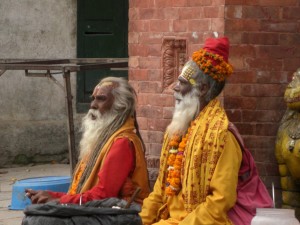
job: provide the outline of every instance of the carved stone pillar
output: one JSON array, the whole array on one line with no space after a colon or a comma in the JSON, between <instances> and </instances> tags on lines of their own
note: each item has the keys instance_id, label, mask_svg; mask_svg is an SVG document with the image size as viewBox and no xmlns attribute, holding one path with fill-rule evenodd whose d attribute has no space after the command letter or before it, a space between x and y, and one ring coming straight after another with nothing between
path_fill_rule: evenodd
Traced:
<instances>
[{"instance_id":1,"label":"carved stone pillar","mask_svg":"<svg viewBox=\"0 0 300 225\"><path fill-rule=\"evenodd\" d=\"M187 60L187 44L185 39L170 38L166 38L163 40L162 53L163 77L163 88L166 89L173 83L176 81L181 71L184 64Z\"/></svg>"}]
</instances>

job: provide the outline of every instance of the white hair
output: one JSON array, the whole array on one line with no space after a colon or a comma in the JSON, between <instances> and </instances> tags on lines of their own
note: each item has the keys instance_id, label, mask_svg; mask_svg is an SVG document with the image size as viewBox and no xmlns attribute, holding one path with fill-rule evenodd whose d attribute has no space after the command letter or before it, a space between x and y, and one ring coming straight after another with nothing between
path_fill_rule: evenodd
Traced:
<instances>
[{"instance_id":1,"label":"white hair","mask_svg":"<svg viewBox=\"0 0 300 225\"><path fill-rule=\"evenodd\" d=\"M103 114L101 114L98 110L92 109L90 109L87 114L83 117L82 122L81 130L82 132L82 138L79 145L79 159L81 159L86 156L90 154L94 149L96 145L99 138L99 135L107 131L115 119L117 115L118 114L111 112L114 110L110 110L110 111Z\"/></svg>"},{"instance_id":2,"label":"white hair","mask_svg":"<svg viewBox=\"0 0 300 225\"><path fill-rule=\"evenodd\" d=\"M173 117L171 122L167 128L167 132L168 132L170 136L171 136L175 134L181 135L180 136L185 134L189 126L191 121L194 120L200 111L200 109L199 92L197 88L193 88L190 92L183 96L179 93L175 92L174 95L176 99L176 102L174 110Z\"/></svg>"},{"instance_id":3,"label":"white hair","mask_svg":"<svg viewBox=\"0 0 300 225\"><path fill-rule=\"evenodd\" d=\"M102 147L111 135L118 129L122 126L128 117L134 115L135 107L135 92L128 82L124 78L114 77L107 77L102 79L98 85L100 85L106 82L112 82L117 86L112 89L112 93L114 97L114 102L110 110L107 111L102 114L96 109L90 109L87 114L87 115L83 117L81 130L83 134L81 139L79 148L80 150L79 155L79 159L81 159L85 156L95 151L99 153Z\"/></svg>"}]
</instances>

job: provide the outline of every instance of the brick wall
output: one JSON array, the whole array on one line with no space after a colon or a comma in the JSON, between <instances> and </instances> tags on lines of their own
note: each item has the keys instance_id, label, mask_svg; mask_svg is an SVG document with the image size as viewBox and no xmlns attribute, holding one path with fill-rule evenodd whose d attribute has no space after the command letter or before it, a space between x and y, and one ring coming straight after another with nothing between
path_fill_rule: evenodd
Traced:
<instances>
[{"instance_id":1,"label":"brick wall","mask_svg":"<svg viewBox=\"0 0 300 225\"><path fill-rule=\"evenodd\" d=\"M246 1L238 0L227 0L225 11L225 34L230 38L232 45L230 59L235 68L233 76L229 79L229 83L224 92L224 105L230 118L237 126L242 134L256 161L260 174L269 189L273 181L277 190L277 195L280 195L280 183L277 162L274 155L275 149L275 141L278 127L281 119L286 109L286 107L283 97L285 89L293 74L300 65L300 26L299 22L300 18L299 10L300 10L299 0L285 0L287 1L275 0Z\"/></svg>"},{"instance_id":2,"label":"brick wall","mask_svg":"<svg viewBox=\"0 0 300 225\"><path fill-rule=\"evenodd\" d=\"M283 95L286 85L290 80L293 72L299 67L300 49L299 0L245 0L176 0L129 0L129 80L138 93L138 120L147 149L146 153L150 177L153 182L156 178L163 133L172 116L172 109L174 104L171 88L163 86L163 78L162 47L164 39L171 37L186 39L186 53L188 57L202 45L206 38L212 36L214 31L218 32L220 36L224 34L229 37L232 45L230 51L230 61L234 66L235 70L226 87L223 96L224 106L230 118L238 127L255 158L261 176L269 188L272 181L280 189L278 169L274 154L275 139L278 126L286 107L283 101Z\"/></svg>"},{"instance_id":3,"label":"brick wall","mask_svg":"<svg viewBox=\"0 0 300 225\"><path fill-rule=\"evenodd\" d=\"M216 31L222 34L224 29L224 1L215 1L207 0L203 1L193 0L179 0L175 1L167 0L131 0L129 4L129 80L136 90L138 94L138 110L137 112L138 120L147 149L146 155L148 164L150 178L152 182L156 179L158 165L164 131L172 116L172 110L174 105L174 101L171 88L163 86L162 49L162 44L165 38L174 37L186 40L186 52L187 56L191 55L191 52L198 49L201 45L206 37L212 36L212 31Z\"/></svg>"}]
</instances>

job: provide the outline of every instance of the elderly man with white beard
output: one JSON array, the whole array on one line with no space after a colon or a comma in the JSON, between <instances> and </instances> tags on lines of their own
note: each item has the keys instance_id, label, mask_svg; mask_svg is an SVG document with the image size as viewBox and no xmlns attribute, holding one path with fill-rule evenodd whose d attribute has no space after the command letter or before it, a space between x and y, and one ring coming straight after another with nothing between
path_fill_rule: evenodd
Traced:
<instances>
[{"instance_id":1,"label":"elderly man with white beard","mask_svg":"<svg viewBox=\"0 0 300 225\"><path fill-rule=\"evenodd\" d=\"M55 201L64 204L69 203L82 204L94 200L99 200L114 197L122 199L129 200L138 187L142 189L135 201L141 204L145 197L149 194L149 188L148 175L144 153L144 145L141 138L135 116L136 95L134 90L125 79L114 77L106 77L95 88L92 95L92 100L89 111L83 119L82 126L83 135L80 144L80 148L79 161L74 171L71 184L68 193L55 192L49 191L37 191L29 189L26 190L26 195L31 199L32 203L45 203L51 201Z\"/></svg>"},{"instance_id":2,"label":"elderly man with white beard","mask_svg":"<svg viewBox=\"0 0 300 225\"><path fill-rule=\"evenodd\" d=\"M229 41L225 38L210 38L205 41L204 47L194 53L191 59L185 64L174 88L176 103L172 120L166 131L162 148L159 173L153 190L144 201L140 215L144 225L154 224L159 225L226 225L233 224L226 213L234 206L237 196L236 190L238 182L238 174L242 158L242 153L239 144L234 135L228 130L229 122L226 113L217 97L223 89L227 78L232 72L232 66L228 63Z\"/></svg>"}]
</instances>

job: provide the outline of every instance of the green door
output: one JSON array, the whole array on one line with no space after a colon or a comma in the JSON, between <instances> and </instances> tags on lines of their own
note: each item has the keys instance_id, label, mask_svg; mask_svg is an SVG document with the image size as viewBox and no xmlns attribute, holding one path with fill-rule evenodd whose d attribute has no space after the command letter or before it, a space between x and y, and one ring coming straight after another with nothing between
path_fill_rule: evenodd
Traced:
<instances>
[{"instance_id":1,"label":"green door","mask_svg":"<svg viewBox=\"0 0 300 225\"><path fill-rule=\"evenodd\" d=\"M78 9L77 14L77 58L128 58L128 0L77 0L77 5ZM83 112L87 111L94 86L103 78L109 76L128 77L128 71L112 71L108 69L103 70L81 72L77 74L77 112Z\"/></svg>"}]
</instances>

